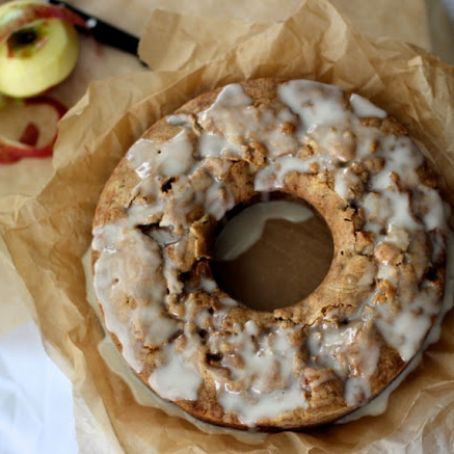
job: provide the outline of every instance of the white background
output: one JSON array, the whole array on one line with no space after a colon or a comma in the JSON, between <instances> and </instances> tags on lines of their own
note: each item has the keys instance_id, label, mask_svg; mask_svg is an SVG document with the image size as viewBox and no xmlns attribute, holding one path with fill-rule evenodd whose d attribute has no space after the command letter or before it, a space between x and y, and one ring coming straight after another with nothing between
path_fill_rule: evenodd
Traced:
<instances>
[{"instance_id":1,"label":"white background","mask_svg":"<svg viewBox=\"0 0 454 454\"><path fill-rule=\"evenodd\" d=\"M78 452L75 434L71 385L69 381L49 358L42 345L36 325L30 321L0 336L0 454L72 454Z\"/></svg>"}]
</instances>

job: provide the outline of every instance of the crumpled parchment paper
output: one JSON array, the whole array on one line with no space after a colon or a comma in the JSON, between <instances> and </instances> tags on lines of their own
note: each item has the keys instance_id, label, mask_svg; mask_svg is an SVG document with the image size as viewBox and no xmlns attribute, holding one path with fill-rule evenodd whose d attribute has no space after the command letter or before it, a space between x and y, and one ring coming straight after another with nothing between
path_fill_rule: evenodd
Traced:
<instances>
[{"instance_id":1,"label":"crumpled parchment paper","mask_svg":"<svg viewBox=\"0 0 454 454\"><path fill-rule=\"evenodd\" d=\"M256 77L310 78L337 84L365 95L400 119L423 145L428 157L443 178L447 195L450 199L454 185L454 139L453 118L454 70L420 48L387 39L370 39L357 33L328 0L305 0L287 20L248 22L233 18L194 16L155 10L146 26L141 47L141 57L155 71L137 73L93 83L84 97L62 121L54 162L56 173L39 195L22 201L20 210L0 213L0 230L16 267L31 295L30 306L35 312L50 353L72 380L75 389L81 449L93 452L226 452L301 452L324 453L361 452L430 452L453 447L454 416L454 314L449 314L444 324L442 339L427 352L421 365L392 396L388 410L384 415L366 418L343 426L332 426L304 433L285 432L267 435L252 444L227 434L210 435L192 424L155 408L138 404L126 384L104 364L97 348L105 335L94 311L87 303L81 258L91 241L91 223L98 196L108 176L127 149L149 125L199 93L226 83Z\"/></svg>"}]
</instances>

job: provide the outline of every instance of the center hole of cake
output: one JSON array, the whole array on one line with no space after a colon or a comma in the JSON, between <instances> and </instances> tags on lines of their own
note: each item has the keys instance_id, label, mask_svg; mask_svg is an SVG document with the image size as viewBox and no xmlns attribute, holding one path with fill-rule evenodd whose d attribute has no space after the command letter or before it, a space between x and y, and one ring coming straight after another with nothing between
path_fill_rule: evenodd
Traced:
<instances>
[{"instance_id":1,"label":"center hole of cake","mask_svg":"<svg viewBox=\"0 0 454 454\"><path fill-rule=\"evenodd\" d=\"M303 202L286 200L275 200L253 204L229 219L216 238L212 269L214 277L221 289L240 302L253 309L263 311L270 311L277 308L290 306L304 298L316 289L327 273L333 256L333 242L330 230L323 218L311 207Z\"/></svg>"}]
</instances>

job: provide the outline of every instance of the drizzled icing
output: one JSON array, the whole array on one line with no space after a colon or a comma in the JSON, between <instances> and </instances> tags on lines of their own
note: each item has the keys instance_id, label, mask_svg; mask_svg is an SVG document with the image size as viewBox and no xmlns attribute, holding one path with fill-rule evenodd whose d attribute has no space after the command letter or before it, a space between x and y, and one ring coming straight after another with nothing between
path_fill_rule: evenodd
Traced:
<instances>
[{"instance_id":1,"label":"drizzled icing","mask_svg":"<svg viewBox=\"0 0 454 454\"><path fill-rule=\"evenodd\" d=\"M259 337L260 331L254 321L250 320L244 324L244 329L236 334L223 339L217 336L210 339L209 346L213 351L221 351L220 342L227 342L233 349L232 353L224 355L220 365L232 371L231 380L225 382L221 379L214 378L220 398L220 402L225 411L237 414L244 424L252 425L260 419L278 417L281 413L294 410L306 405L304 391L295 380L293 367L298 358L298 352L289 339L289 333L285 330L278 328L268 336ZM239 361L245 367L239 367L234 366Z\"/></svg>"},{"instance_id":2,"label":"drizzled icing","mask_svg":"<svg viewBox=\"0 0 454 454\"><path fill-rule=\"evenodd\" d=\"M297 421L307 421L327 403L316 399L325 393L341 393L344 413L365 402L380 389L374 383L383 343L395 349L404 363L415 355L440 308L440 290L431 276L442 263L446 230L444 209L438 193L424 179L423 157L409 137L380 109L358 95L347 96L339 87L301 80L278 84L276 100L258 104L238 83L225 86L210 107L199 113L178 113L166 119L176 132L166 141L141 139L128 151L127 160L140 182L130 191L133 203L124 207L127 216L110 224L95 227L93 249L99 253L95 266L95 290L105 315L107 328L120 340L124 357L135 370L147 374L150 387L168 400L198 402L201 390L215 394L225 424L233 421L250 427L282 420L288 428L297 414ZM238 203L245 202L257 192L291 191L289 184L297 175L306 177L305 184L318 184L330 199L335 213L343 223L346 209L356 212L361 225L354 230L354 246L345 245L348 257L342 257L344 245L337 244L334 263L342 263L332 287L340 288L341 303L328 305L310 322L295 314L290 319L284 310L262 318L225 295L211 278L206 262L210 254L205 239L210 227Z\"/></svg>"},{"instance_id":3,"label":"drizzled icing","mask_svg":"<svg viewBox=\"0 0 454 454\"><path fill-rule=\"evenodd\" d=\"M344 424L359 419L365 416L376 416L385 412L390 395L394 392L411 372L413 372L422 360L422 350L424 350L430 345L438 341L441 336L441 328L444 317L449 310L453 308L454 302L452 295L454 294L454 233L450 230L447 247L447 273L443 301L439 312L425 340L421 350L412 358L405 369L387 388L371 401L357 410L336 422Z\"/></svg>"},{"instance_id":4,"label":"drizzled icing","mask_svg":"<svg viewBox=\"0 0 454 454\"><path fill-rule=\"evenodd\" d=\"M140 332L144 337L144 345L158 346L179 328L177 322L162 315L161 303L165 293L165 286L159 272L161 261L157 244L134 229L128 227L127 223L116 223L97 228L94 232L93 249L103 252L95 263L94 272L94 285L97 297L104 310L106 325L107 329L115 334L122 346L122 352L126 360L136 372L140 372L142 368L142 359L139 352L134 347L134 334ZM135 307L129 311L127 298L135 301ZM151 278L154 285L148 285Z\"/></svg>"},{"instance_id":5,"label":"drizzled icing","mask_svg":"<svg viewBox=\"0 0 454 454\"><path fill-rule=\"evenodd\" d=\"M165 347L163 352L167 360L161 367L157 367L150 377L149 382L150 386L158 392L161 397L170 400L197 400L197 391L202 381L201 376L197 368L192 362L192 351L186 352L183 355L176 351L174 344L170 344Z\"/></svg>"},{"instance_id":6,"label":"drizzled icing","mask_svg":"<svg viewBox=\"0 0 454 454\"><path fill-rule=\"evenodd\" d=\"M368 100L356 94L352 94L349 99L354 112L358 117L363 118L373 118L373 117L382 119L386 118L387 115L385 111L379 108L372 103Z\"/></svg>"}]
</instances>

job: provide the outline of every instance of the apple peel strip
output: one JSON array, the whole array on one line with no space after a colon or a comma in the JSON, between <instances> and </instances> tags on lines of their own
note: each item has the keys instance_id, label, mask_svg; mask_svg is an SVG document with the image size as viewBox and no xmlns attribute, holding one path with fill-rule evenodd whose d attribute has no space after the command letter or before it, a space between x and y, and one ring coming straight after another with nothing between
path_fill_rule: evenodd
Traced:
<instances>
[{"instance_id":1,"label":"apple peel strip","mask_svg":"<svg viewBox=\"0 0 454 454\"><path fill-rule=\"evenodd\" d=\"M39 137L39 130L35 124L30 121L25 128L19 141L13 140L0 136L0 164L12 164L24 158L43 158L51 156L53 152L53 147L57 137L57 131L49 143L41 147L36 147ZM61 119L68 109L57 100L47 96L37 96L39 97L30 98L23 101L25 106L36 105L47 105L55 110L59 119Z\"/></svg>"}]
</instances>

